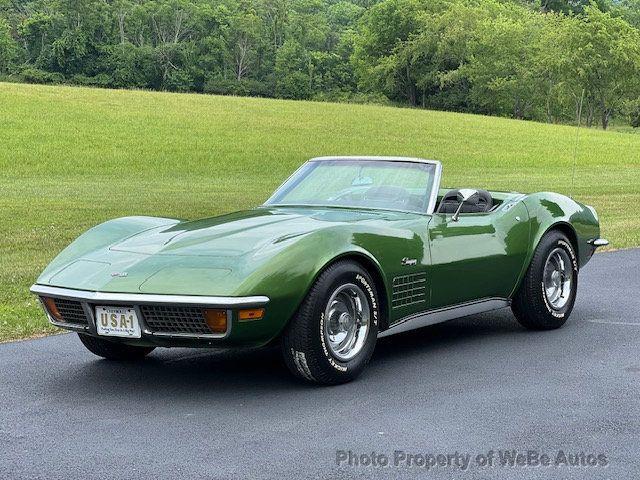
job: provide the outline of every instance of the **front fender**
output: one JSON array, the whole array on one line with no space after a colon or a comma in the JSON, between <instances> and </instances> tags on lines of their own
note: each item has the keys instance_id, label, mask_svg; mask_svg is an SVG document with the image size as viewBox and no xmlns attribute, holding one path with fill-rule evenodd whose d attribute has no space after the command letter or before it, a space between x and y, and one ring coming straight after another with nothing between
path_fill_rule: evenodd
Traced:
<instances>
[{"instance_id":1,"label":"front fender","mask_svg":"<svg viewBox=\"0 0 640 480\"><path fill-rule=\"evenodd\" d=\"M319 274L332 262L348 256L359 256L365 258L376 267L378 276L382 277L382 270L376 258L367 249L353 242L354 234L353 230L346 228L335 228L328 231L315 232L297 238L277 253L267 262L247 278L238 289L238 295L248 295L257 292L270 298L267 316L262 323L255 322L250 325L237 325L235 335L248 337L270 339L278 336L295 313L306 296Z\"/></svg>"},{"instance_id":2,"label":"front fender","mask_svg":"<svg viewBox=\"0 0 640 480\"><path fill-rule=\"evenodd\" d=\"M57 255L49 264L38 278L37 283L46 284L53 275L72 262L81 258L90 253L106 247L116 242L149 229L176 224L180 220L165 218L141 216L129 216L110 220L91 228L81 235Z\"/></svg>"}]
</instances>

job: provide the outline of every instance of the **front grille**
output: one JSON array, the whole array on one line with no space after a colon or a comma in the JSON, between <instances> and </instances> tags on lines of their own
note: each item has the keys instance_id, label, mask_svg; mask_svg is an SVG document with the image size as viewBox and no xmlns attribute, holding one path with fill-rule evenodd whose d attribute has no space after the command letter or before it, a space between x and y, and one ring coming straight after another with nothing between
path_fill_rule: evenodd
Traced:
<instances>
[{"instance_id":1,"label":"front grille","mask_svg":"<svg viewBox=\"0 0 640 480\"><path fill-rule=\"evenodd\" d=\"M142 305L140 308L146 324L150 331L157 333L168 333L172 334L176 333L195 334L212 334L204 319L202 308L196 307L162 306L154 305Z\"/></svg>"},{"instance_id":2,"label":"front grille","mask_svg":"<svg viewBox=\"0 0 640 480\"><path fill-rule=\"evenodd\" d=\"M80 302L66 299L57 298L53 300L64 322L67 323L83 325L87 325L88 323L87 317Z\"/></svg>"},{"instance_id":3,"label":"front grille","mask_svg":"<svg viewBox=\"0 0 640 480\"><path fill-rule=\"evenodd\" d=\"M417 274L412 274L395 277L393 280L392 293L392 307L397 308L423 302L426 300L426 273L415 273Z\"/></svg>"}]
</instances>

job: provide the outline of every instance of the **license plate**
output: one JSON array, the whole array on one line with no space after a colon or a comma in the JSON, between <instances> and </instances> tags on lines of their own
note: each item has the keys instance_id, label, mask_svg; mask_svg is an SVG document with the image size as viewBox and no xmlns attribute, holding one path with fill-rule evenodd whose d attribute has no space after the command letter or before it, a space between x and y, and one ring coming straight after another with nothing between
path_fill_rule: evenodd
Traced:
<instances>
[{"instance_id":1,"label":"license plate","mask_svg":"<svg viewBox=\"0 0 640 480\"><path fill-rule=\"evenodd\" d=\"M134 308L103 306L96 306L96 324L98 335L133 338L140 338L141 334L140 325Z\"/></svg>"}]
</instances>

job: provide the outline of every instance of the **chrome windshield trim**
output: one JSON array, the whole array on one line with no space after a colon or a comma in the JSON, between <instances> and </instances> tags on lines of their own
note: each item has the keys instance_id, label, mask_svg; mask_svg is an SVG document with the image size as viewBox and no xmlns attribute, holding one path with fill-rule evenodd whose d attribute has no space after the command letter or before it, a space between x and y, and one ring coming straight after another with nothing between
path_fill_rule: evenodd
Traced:
<instances>
[{"instance_id":1,"label":"chrome windshield trim","mask_svg":"<svg viewBox=\"0 0 640 480\"><path fill-rule=\"evenodd\" d=\"M147 304L173 304L230 307L238 307L261 306L269 303L269 298L265 296L254 296L238 297L216 296L178 295L118 293L80 290L34 284L30 290L33 294L62 298L76 299L94 303L100 303Z\"/></svg>"},{"instance_id":2,"label":"chrome windshield trim","mask_svg":"<svg viewBox=\"0 0 640 480\"><path fill-rule=\"evenodd\" d=\"M432 189L430 195L429 203L427 207L427 214L431 215L434 213L437 203L437 199L439 191L442 173L442 164L439 162L431 161L429 163L435 163L435 170L433 184Z\"/></svg>"},{"instance_id":3,"label":"chrome windshield trim","mask_svg":"<svg viewBox=\"0 0 640 480\"><path fill-rule=\"evenodd\" d=\"M370 161L368 160L383 161L410 162L419 163L440 164L440 162L436 160L426 159L415 157L389 156L369 156L365 155L361 156L356 155L352 156L327 156L315 157L308 160L310 162L316 161L353 160L357 160Z\"/></svg>"},{"instance_id":4,"label":"chrome windshield trim","mask_svg":"<svg viewBox=\"0 0 640 480\"><path fill-rule=\"evenodd\" d=\"M403 213L424 216L430 215L429 213L422 211L396 209L360 206L324 205L326 204L286 204L278 204L262 205L255 208L317 208L334 209L354 211L362 210L368 212L378 212L381 214L387 212Z\"/></svg>"}]
</instances>

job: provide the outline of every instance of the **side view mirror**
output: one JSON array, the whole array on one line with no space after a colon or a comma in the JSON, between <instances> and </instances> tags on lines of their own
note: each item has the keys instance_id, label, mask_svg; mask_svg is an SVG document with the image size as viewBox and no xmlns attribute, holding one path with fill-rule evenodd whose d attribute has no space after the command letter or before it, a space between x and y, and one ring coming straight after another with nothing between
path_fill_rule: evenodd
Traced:
<instances>
[{"instance_id":1,"label":"side view mirror","mask_svg":"<svg viewBox=\"0 0 640 480\"><path fill-rule=\"evenodd\" d=\"M463 205L475 196L479 194L478 190L472 189L460 189L458 192L458 199L460 203L457 209L452 218L452 221L457 222L459 218Z\"/></svg>"}]
</instances>

